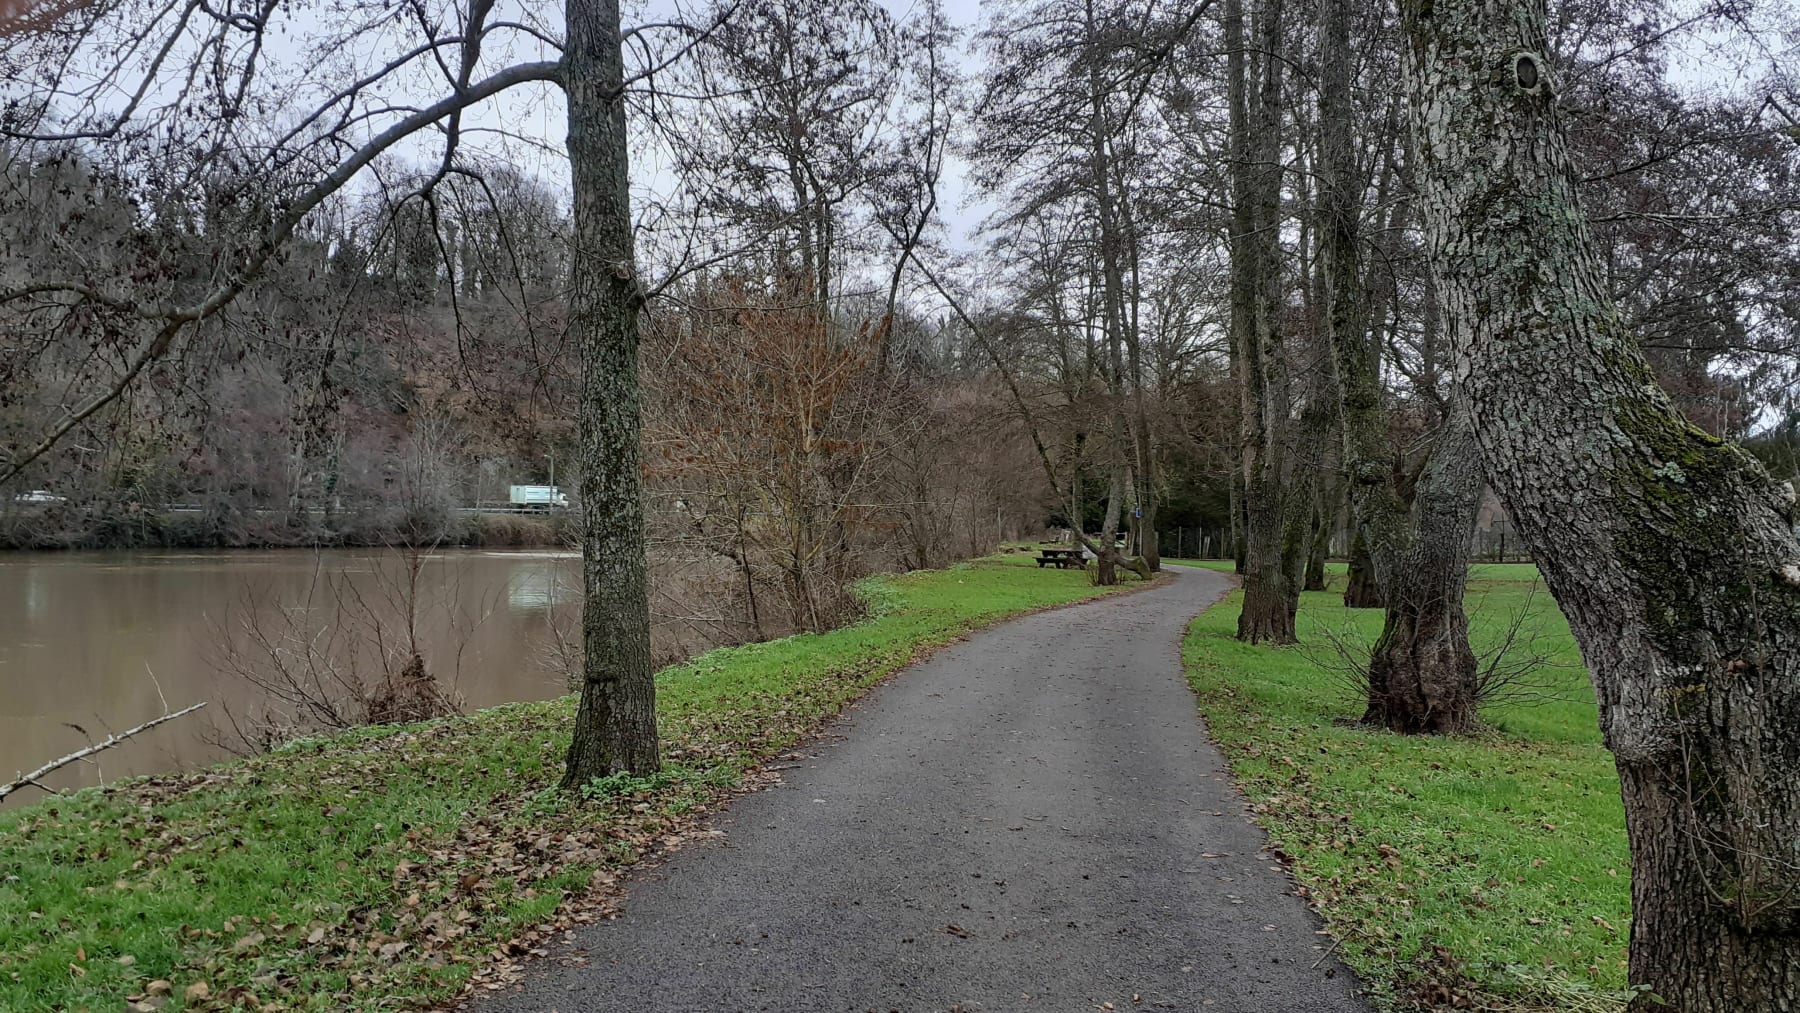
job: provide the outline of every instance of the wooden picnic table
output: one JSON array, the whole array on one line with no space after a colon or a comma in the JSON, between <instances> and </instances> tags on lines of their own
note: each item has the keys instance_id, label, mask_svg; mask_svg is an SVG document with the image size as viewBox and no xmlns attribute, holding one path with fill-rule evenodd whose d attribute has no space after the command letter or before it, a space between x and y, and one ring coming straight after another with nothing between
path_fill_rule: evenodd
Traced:
<instances>
[{"instance_id":1,"label":"wooden picnic table","mask_svg":"<svg viewBox=\"0 0 1800 1013\"><path fill-rule=\"evenodd\" d=\"M1054 565L1059 568L1080 568L1086 566L1082 548L1041 548L1036 559L1037 565L1041 568L1047 565Z\"/></svg>"}]
</instances>

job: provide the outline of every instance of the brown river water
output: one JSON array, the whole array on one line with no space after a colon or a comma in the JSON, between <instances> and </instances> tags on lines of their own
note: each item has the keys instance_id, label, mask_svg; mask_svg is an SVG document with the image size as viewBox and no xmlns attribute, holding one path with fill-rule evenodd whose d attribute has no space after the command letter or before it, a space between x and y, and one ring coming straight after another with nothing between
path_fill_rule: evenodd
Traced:
<instances>
[{"instance_id":1,"label":"brown river water","mask_svg":"<svg viewBox=\"0 0 1800 1013\"><path fill-rule=\"evenodd\" d=\"M271 673L271 648L299 671L310 652L311 669L369 678L407 642L407 613L430 671L470 709L564 693L557 645L578 603L579 558L563 551L449 550L409 557L386 551L232 551L0 554L0 783L107 735L204 699L206 709L165 724L45 779L60 791L141 774L188 768L230 756L220 740L233 740L232 723L271 713L269 694L244 677L243 671ZM7 806L37 802L44 793L29 787L10 796Z\"/></svg>"}]
</instances>

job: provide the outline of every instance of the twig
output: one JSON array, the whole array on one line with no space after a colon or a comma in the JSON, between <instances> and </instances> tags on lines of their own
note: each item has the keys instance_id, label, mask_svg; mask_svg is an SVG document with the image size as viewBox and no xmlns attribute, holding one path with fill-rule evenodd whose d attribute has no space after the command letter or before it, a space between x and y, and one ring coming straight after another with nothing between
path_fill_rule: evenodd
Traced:
<instances>
[{"instance_id":1,"label":"twig","mask_svg":"<svg viewBox=\"0 0 1800 1013\"><path fill-rule=\"evenodd\" d=\"M1332 956L1337 949L1341 942L1340 938L1334 935L1331 940L1331 943L1314 963L1310 968L1315 970L1323 963Z\"/></svg>"},{"instance_id":2,"label":"twig","mask_svg":"<svg viewBox=\"0 0 1800 1013\"><path fill-rule=\"evenodd\" d=\"M158 693L164 714L168 713L168 702L159 681L155 675L153 670L146 659L144 666Z\"/></svg>"},{"instance_id":3,"label":"twig","mask_svg":"<svg viewBox=\"0 0 1800 1013\"><path fill-rule=\"evenodd\" d=\"M52 761L27 774L21 774L11 782L0 786L0 801L22 787L36 784L38 779L62 767L117 745L134 736L166 722L203 708L207 704L203 701L176 712L165 714L123 732L109 735L106 739Z\"/></svg>"}]
</instances>

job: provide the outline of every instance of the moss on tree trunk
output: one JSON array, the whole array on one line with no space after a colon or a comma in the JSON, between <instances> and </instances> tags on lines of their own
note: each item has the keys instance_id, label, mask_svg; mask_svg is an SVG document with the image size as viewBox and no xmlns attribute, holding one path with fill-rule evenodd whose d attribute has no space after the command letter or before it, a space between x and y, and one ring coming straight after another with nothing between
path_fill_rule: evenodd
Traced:
<instances>
[{"instance_id":1,"label":"moss on tree trunk","mask_svg":"<svg viewBox=\"0 0 1800 1013\"><path fill-rule=\"evenodd\" d=\"M1405 0L1407 85L1431 265L1457 361L1458 386L1474 417L1485 469L1569 621L1591 673L1604 736L1620 771L1633 861L1632 982L1649 990L1637 1006L1672 1013L1800 1010L1800 545L1794 538L1794 490L1772 482L1751 457L1688 424L1660 388L1612 300L1576 195L1576 174L1560 124L1542 0Z\"/></svg>"}]
</instances>

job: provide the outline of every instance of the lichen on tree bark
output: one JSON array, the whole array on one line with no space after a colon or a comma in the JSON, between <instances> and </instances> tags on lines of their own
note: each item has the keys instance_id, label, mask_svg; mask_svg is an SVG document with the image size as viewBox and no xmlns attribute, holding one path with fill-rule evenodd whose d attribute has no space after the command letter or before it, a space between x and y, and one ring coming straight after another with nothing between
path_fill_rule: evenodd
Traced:
<instances>
[{"instance_id":1,"label":"lichen on tree bark","mask_svg":"<svg viewBox=\"0 0 1800 1013\"><path fill-rule=\"evenodd\" d=\"M638 315L643 296L636 274L630 211L619 6L617 0L568 0L565 69L574 222L569 326L582 360L579 430L584 588L583 673L579 704L563 782L568 789L616 772L647 773L660 766L650 651L648 593L640 456L640 394L638 380Z\"/></svg>"},{"instance_id":2,"label":"lichen on tree bark","mask_svg":"<svg viewBox=\"0 0 1800 1013\"><path fill-rule=\"evenodd\" d=\"M1456 358L1457 385L1473 413L1485 468L1570 622L1591 673L1604 736L1618 763L1633 858L1631 980L1649 990L1637 1004L1671 1013L1800 1010L1800 591L1779 576L1800 557L1793 530L1793 500L1748 455L1707 435L1683 418L1659 386L1610 297L1575 190L1576 177L1557 112L1542 0L1407 0L1404 4L1408 94L1431 264Z\"/></svg>"}]
</instances>

